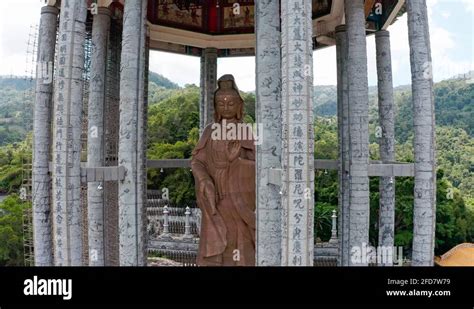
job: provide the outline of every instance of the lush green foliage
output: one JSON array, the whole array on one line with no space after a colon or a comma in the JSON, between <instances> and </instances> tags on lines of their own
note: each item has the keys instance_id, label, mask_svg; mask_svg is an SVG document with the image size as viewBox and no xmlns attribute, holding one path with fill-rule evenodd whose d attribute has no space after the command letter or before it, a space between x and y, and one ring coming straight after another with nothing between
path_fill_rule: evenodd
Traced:
<instances>
[{"instance_id":1,"label":"lush green foliage","mask_svg":"<svg viewBox=\"0 0 474 309\"><path fill-rule=\"evenodd\" d=\"M471 185L473 180L472 173L469 169L474 159L472 144L474 139L468 136L464 130L445 127L437 127L437 141L439 169L437 183L437 207L436 254L442 254L457 244L474 241L474 208L466 205L470 193L474 193ZM332 209L337 209L338 197L337 173L333 171L316 171L315 184L316 201L315 208L315 228L317 237L326 242L331 236L330 218ZM396 245L404 246L405 252L411 252L411 247L413 224L413 194L414 180L410 177L404 177L396 179L396 200L395 241ZM335 117L329 118L317 117L315 123L315 158L320 159L337 159L337 123ZM377 244L378 238L379 179L371 176L370 183L370 203L371 207L370 220L370 240L372 244ZM403 162L413 162L413 148L411 139L403 144L396 144L397 160ZM465 187L465 195L451 183L459 173L464 182L459 182L458 187ZM371 154L371 159L378 159L378 145L373 142L370 146ZM461 157L457 160L449 159L457 156Z\"/></svg>"},{"instance_id":2,"label":"lush green foliage","mask_svg":"<svg viewBox=\"0 0 474 309\"><path fill-rule=\"evenodd\" d=\"M437 131L437 159L438 167L443 170L446 178L452 183L453 187L457 188L464 197L469 198L474 198L474 138L468 135L464 129L445 127L438 127L436 133Z\"/></svg>"},{"instance_id":3,"label":"lush green foliage","mask_svg":"<svg viewBox=\"0 0 474 309\"><path fill-rule=\"evenodd\" d=\"M19 78L0 78L0 146L21 141L25 138L27 133L32 129L32 112L33 92L32 92L34 81L27 80Z\"/></svg>"},{"instance_id":4,"label":"lush green foliage","mask_svg":"<svg viewBox=\"0 0 474 309\"><path fill-rule=\"evenodd\" d=\"M0 147L0 194L14 192L18 190L22 181L23 164L31 162L31 132L26 139L26 140L20 143L15 143Z\"/></svg>"},{"instance_id":5,"label":"lush green foliage","mask_svg":"<svg viewBox=\"0 0 474 309\"><path fill-rule=\"evenodd\" d=\"M194 181L191 170L185 169L165 169L161 170L155 169L148 169L148 188L156 190L165 188L169 189L170 199L175 203L182 206L195 204L194 187ZM150 160L167 159L182 159L189 158L194 147L197 141L198 131L195 127L190 133L190 137L186 142L179 141L174 144L162 143L156 143L152 144L147 153L147 158Z\"/></svg>"},{"instance_id":6,"label":"lush green foliage","mask_svg":"<svg viewBox=\"0 0 474 309\"><path fill-rule=\"evenodd\" d=\"M179 141L185 141L191 129L199 126L199 109L198 105L199 99L199 89L195 86L189 86L183 89L175 90L173 94L168 98L160 102L150 102L148 117L148 145L151 146L155 143L169 143L173 144Z\"/></svg>"},{"instance_id":7,"label":"lush green foliage","mask_svg":"<svg viewBox=\"0 0 474 309\"><path fill-rule=\"evenodd\" d=\"M31 204L27 202L22 202L17 195L10 195L0 203L0 266L18 266L23 265L23 221L23 213L25 209L31 207Z\"/></svg>"},{"instance_id":8,"label":"lush green foliage","mask_svg":"<svg viewBox=\"0 0 474 309\"><path fill-rule=\"evenodd\" d=\"M437 125L442 126L447 126L451 128L460 128L467 132L469 136L474 137L474 84L468 83L464 80L460 79L454 79L450 80L446 80L436 84L434 88L435 106L435 116ZM413 115L411 103L411 90L406 88L400 88L400 90L395 92L395 100L398 110L396 121L396 133L397 139L401 142L406 141L413 133Z\"/></svg>"},{"instance_id":9,"label":"lush green foliage","mask_svg":"<svg viewBox=\"0 0 474 309\"><path fill-rule=\"evenodd\" d=\"M35 80L21 78L19 77L0 77L0 146L17 142L21 142L32 129L33 121L33 105ZM149 77L150 101L157 102L169 97L179 86L157 73L150 72Z\"/></svg>"}]
</instances>

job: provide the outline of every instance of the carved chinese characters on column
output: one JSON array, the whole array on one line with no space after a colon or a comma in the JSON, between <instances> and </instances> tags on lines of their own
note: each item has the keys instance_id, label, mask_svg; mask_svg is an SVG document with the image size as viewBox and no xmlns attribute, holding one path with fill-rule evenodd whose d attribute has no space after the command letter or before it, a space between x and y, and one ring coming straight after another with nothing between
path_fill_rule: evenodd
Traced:
<instances>
[{"instance_id":1,"label":"carved chinese characters on column","mask_svg":"<svg viewBox=\"0 0 474 309\"><path fill-rule=\"evenodd\" d=\"M55 266L82 266L82 209L80 203L80 159L81 143L80 139L82 120L84 50L85 30L85 22L87 14L86 2L81 1L63 1L61 7L59 29L56 79L54 92L55 108L54 112L53 139L53 221Z\"/></svg>"},{"instance_id":2,"label":"carved chinese characters on column","mask_svg":"<svg viewBox=\"0 0 474 309\"><path fill-rule=\"evenodd\" d=\"M257 156L256 192L257 198L257 236L256 257L258 266L279 266L281 262L281 206L280 185L268 184L270 179L270 171L281 167L282 136L281 103L281 38L280 15L280 1L276 0L255 1L256 67L257 79L256 96L256 121L259 125L258 130L259 143L256 148Z\"/></svg>"},{"instance_id":3,"label":"carved chinese characters on column","mask_svg":"<svg viewBox=\"0 0 474 309\"><path fill-rule=\"evenodd\" d=\"M311 5L310 1L295 0L282 2L282 73L283 85L282 89L283 111L283 144L282 205L283 209L282 236L282 265L301 266L312 265L313 253L313 226L312 221L314 204L313 193L314 173L312 115L311 101L312 95L312 72Z\"/></svg>"},{"instance_id":4,"label":"carved chinese characters on column","mask_svg":"<svg viewBox=\"0 0 474 309\"><path fill-rule=\"evenodd\" d=\"M58 53L58 78L55 101L55 145L52 145L55 149L53 160L54 160L54 206L55 247L56 265L62 265L66 257L63 256L63 238L66 233L67 227L66 209L67 205L66 195L63 193L66 189L66 172L65 168L67 160L67 151L68 145L63 143L67 138L68 132L67 127L67 119L63 119L66 114L65 98L66 94L66 57L68 49L68 34L64 30L60 35L59 40ZM61 21L63 29L68 29L72 19L66 18ZM73 9L66 8L67 12L64 12L64 15L70 14Z\"/></svg>"}]
</instances>

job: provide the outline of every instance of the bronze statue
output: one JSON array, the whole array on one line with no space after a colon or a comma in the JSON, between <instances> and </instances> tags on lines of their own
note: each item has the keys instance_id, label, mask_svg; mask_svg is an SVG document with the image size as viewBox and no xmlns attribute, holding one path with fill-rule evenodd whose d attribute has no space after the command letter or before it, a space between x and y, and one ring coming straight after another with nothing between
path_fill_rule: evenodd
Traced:
<instances>
[{"instance_id":1,"label":"bronze statue","mask_svg":"<svg viewBox=\"0 0 474 309\"><path fill-rule=\"evenodd\" d=\"M255 266L255 147L253 138L251 134L245 138L222 136L225 138L215 138L214 130L226 129L227 125L236 127L243 124L243 112L244 104L232 75L224 75L218 81L218 88L215 92L214 105L215 109L214 123L207 126L194 150L191 165L195 180L197 203L202 212L202 218L200 240L197 264L201 266Z\"/></svg>"}]
</instances>

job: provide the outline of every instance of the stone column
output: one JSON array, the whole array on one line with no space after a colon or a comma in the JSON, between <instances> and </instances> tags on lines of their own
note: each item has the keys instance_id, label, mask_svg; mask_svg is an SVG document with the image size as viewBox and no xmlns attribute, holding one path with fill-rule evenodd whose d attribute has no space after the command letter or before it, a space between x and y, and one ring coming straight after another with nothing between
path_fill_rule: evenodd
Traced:
<instances>
[{"instance_id":1,"label":"stone column","mask_svg":"<svg viewBox=\"0 0 474 309\"><path fill-rule=\"evenodd\" d=\"M87 13L86 1L73 0L61 2L58 49L57 68L58 73L54 92L55 98L55 110L53 156L53 205L55 266L82 266L83 243L82 236L82 213L80 197L81 192L80 165L82 122L84 60L85 24Z\"/></svg>"},{"instance_id":2,"label":"stone column","mask_svg":"<svg viewBox=\"0 0 474 309\"><path fill-rule=\"evenodd\" d=\"M109 33L107 63L106 87L107 95L105 100L104 113L107 117L104 118L104 130L105 136L104 140L105 154L105 166L118 166L119 120L120 115L119 111L120 95L120 66L122 35L122 20L112 18L111 22L111 29ZM107 181L104 186L104 200L105 206L104 210L105 228L104 232L105 250L104 256L106 266L119 266L119 256L118 205L118 181Z\"/></svg>"},{"instance_id":3,"label":"stone column","mask_svg":"<svg viewBox=\"0 0 474 309\"><path fill-rule=\"evenodd\" d=\"M202 51L201 62L201 90L200 113L200 132L202 133L207 125L214 122L214 93L217 87L217 49L213 48L207 48Z\"/></svg>"},{"instance_id":4,"label":"stone column","mask_svg":"<svg viewBox=\"0 0 474 309\"><path fill-rule=\"evenodd\" d=\"M282 35L282 147L282 250L281 265L288 266L313 266L314 244L314 141L312 92L313 94L312 36L311 1L301 0L282 1L281 11Z\"/></svg>"},{"instance_id":5,"label":"stone column","mask_svg":"<svg viewBox=\"0 0 474 309\"><path fill-rule=\"evenodd\" d=\"M143 53L144 62L143 67L143 76L144 76L142 97L143 99L143 107L140 112L141 131L140 129L141 137L139 140L138 148L141 153L142 160L141 161L141 167L139 167L137 173L138 173L137 178L141 180L141 186L143 202L143 209L141 215L142 223L140 233L143 240L143 261L143 265L147 266L147 244L146 240L147 230L147 212L146 214L148 193L147 192L147 145L148 123L148 97L149 73L150 39L150 30L147 24L146 14L145 12L144 19L145 45Z\"/></svg>"},{"instance_id":6,"label":"stone column","mask_svg":"<svg viewBox=\"0 0 474 309\"><path fill-rule=\"evenodd\" d=\"M378 77L378 97L379 121L382 135L380 139L380 155L382 162L386 162L395 161L394 113L394 104L392 74L390 40L390 36L389 32L385 30L377 31L375 36L376 44L377 73ZM395 177L381 177L379 187L380 196L379 217L379 231L378 246L382 246L389 251L394 245L395 197ZM380 265L390 266L393 265L392 259L386 261L382 261Z\"/></svg>"},{"instance_id":7,"label":"stone column","mask_svg":"<svg viewBox=\"0 0 474 309\"><path fill-rule=\"evenodd\" d=\"M368 174L369 152L368 115L368 86L366 40L364 4L364 0L345 0L345 12L347 28L348 46L348 62L347 66L348 80L349 114L349 193L350 204L349 249L351 256L348 265L367 265L365 258L362 254L369 241L369 181Z\"/></svg>"},{"instance_id":8,"label":"stone column","mask_svg":"<svg viewBox=\"0 0 474 309\"><path fill-rule=\"evenodd\" d=\"M38 266L52 266L53 262L52 236L51 232L52 226L50 215L51 210L50 199L51 193L50 191L51 179L49 172L49 162L51 158L51 125L52 103L53 81L53 68L55 49L59 10L55 7L51 6L44 6L41 11L41 17L39 31L39 39L37 61L35 98L33 132L34 136L33 141L32 192L35 265Z\"/></svg>"},{"instance_id":9,"label":"stone column","mask_svg":"<svg viewBox=\"0 0 474 309\"><path fill-rule=\"evenodd\" d=\"M144 225L143 217L144 207L144 184L146 180L144 170L145 157L144 148L144 102L146 50L145 46L146 40L146 16L147 2L139 0L127 0L125 4L121 64L120 89L120 121L118 163L126 168L125 179L119 182L119 258L121 266L143 266L146 261Z\"/></svg>"},{"instance_id":10,"label":"stone column","mask_svg":"<svg viewBox=\"0 0 474 309\"><path fill-rule=\"evenodd\" d=\"M92 42L91 65L90 69L91 79L89 85L88 124L88 145L87 149L88 167L99 167L104 166L104 109L105 97L107 49L111 17L110 9L101 7L93 18L92 35ZM92 182L88 184L88 191L87 195L88 203L88 230L89 266L104 266L104 201L103 192L104 184L100 182Z\"/></svg>"},{"instance_id":11,"label":"stone column","mask_svg":"<svg viewBox=\"0 0 474 309\"><path fill-rule=\"evenodd\" d=\"M257 170L256 179L256 216L257 220L256 235L256 263L260 266L281 266L281 198L279 194L280 188L274 184L270 184L269 174L271 169L281 169L281 135L282 131L281 120L281 55L280 0L262 0L255 3L256 61L256 120L260 142L256 147L257 155L256 165Z\"/></svg>"},{"instance_id":12,"label":"stone column","mask_svg":"<svg viewBox=\"0 0 474 309\"><path fill-rule=\"evenodd\" d=\"M414 224L412 266L433 266L436 208L436 194L435 119L431 52L426 0L411 0L407 2L408 23L412 86L414 129L415 133L414 140L415 164L414 207Z\"/></svg>"},{"instance_id":13,"label":"stone column","mask_svg":"<svg viewBox=\"0 0 474 309\"><path fill-rule=\"evenodd\" d=\"M338 132L339 154L339 196L338 200L339 216L339 228L338 232L339 244L339 265L344 266L348 266L350 257L349 240L349 222L350 218L349 187L349 163L348 159L349 155L349 109L347 65L347 56L348 48L346 26L342 25L336 27L336 47L337 69L337 94Z\"/></svg>"}]
</instances>

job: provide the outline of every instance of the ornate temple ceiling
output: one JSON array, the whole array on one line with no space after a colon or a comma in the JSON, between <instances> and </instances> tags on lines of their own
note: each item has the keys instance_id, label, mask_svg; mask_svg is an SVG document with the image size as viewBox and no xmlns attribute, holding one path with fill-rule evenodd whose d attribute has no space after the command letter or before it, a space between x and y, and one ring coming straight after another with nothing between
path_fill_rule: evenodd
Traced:
<instances>
[{"instance_id":1,"label":"ornate temple ceiling","mask_svg":"<svg viewBox=\"0 0 474 309\"><path fill-rule=\"evenodd\" d=\"M148 0L148 20L150 28L150 45L152 49L199 56L203 48L212 47L219 49L219 57L253 55L255 42L254 27L255 15L254 0ZM344 11L343 6L344 0L313 0L313 19L314 49L335 45L334 32L336 26L344 23ZM405 0L366 0L367 34L380 29L386 29L396 18L398 13L402 10ZM377 7L382 8L382 14L376 14Z\"/></svg>"},{"instance_id":2,"label":"ornate temple ceiling","mask_svg":"<svg viewBox=\"0 0 474 309\"><path fill-rule=\"evenodd\" d=\"M151 23L180 29L215 35L236 34L254 33L254 0L211 0L207 1L201 0L157 0L153 1L149 1L149 19ZM313 0L313 19L325 16L330 15L332 6L332 0Z\"/></svg>"}]
</instances>

